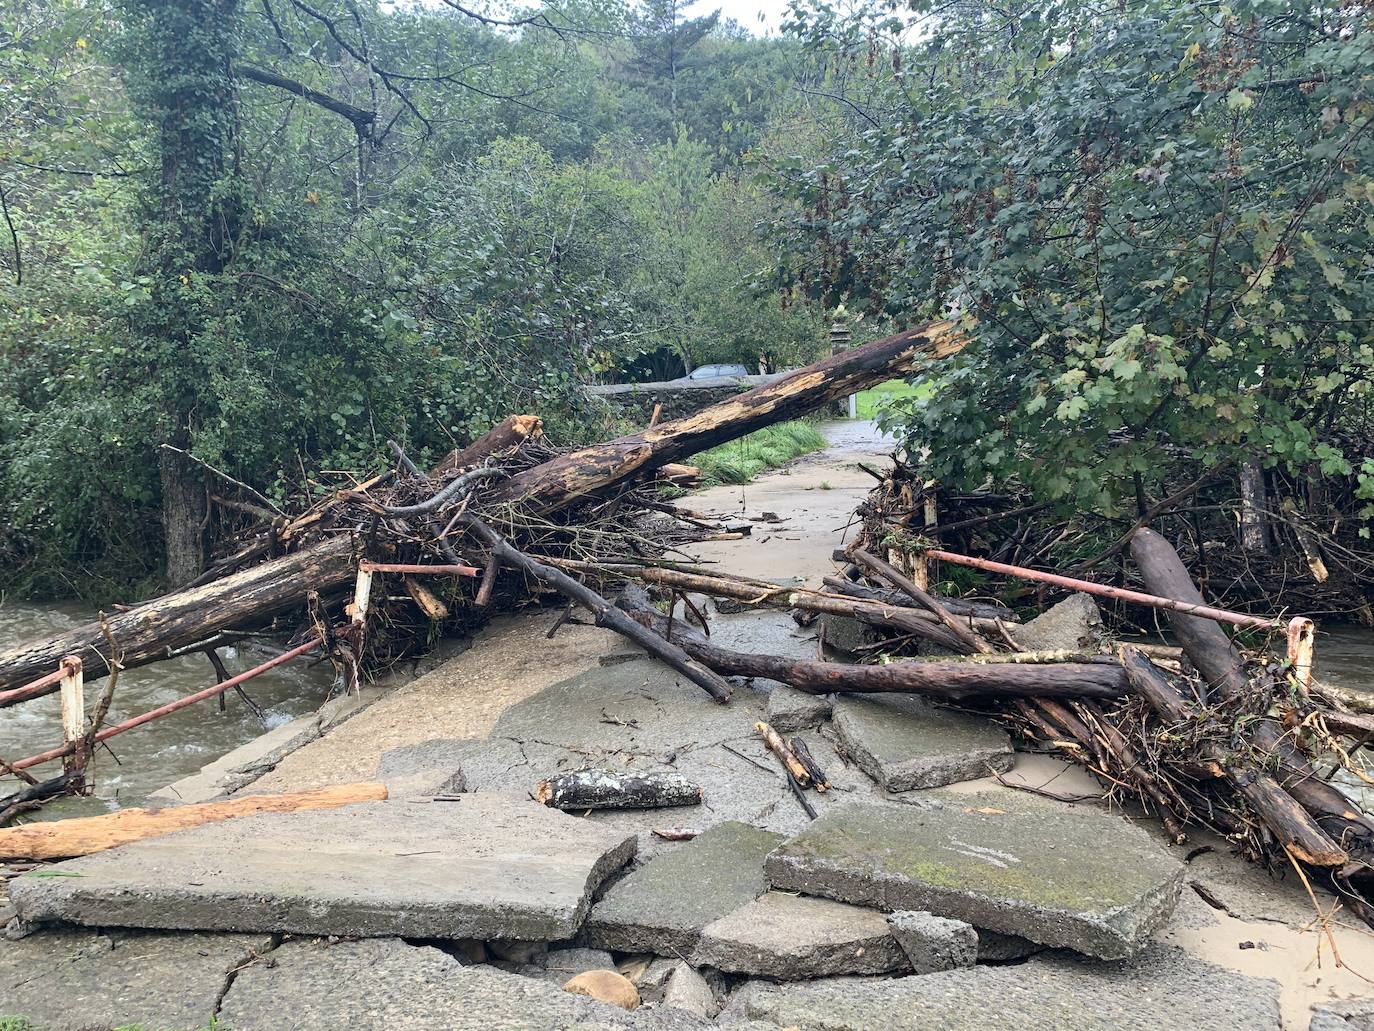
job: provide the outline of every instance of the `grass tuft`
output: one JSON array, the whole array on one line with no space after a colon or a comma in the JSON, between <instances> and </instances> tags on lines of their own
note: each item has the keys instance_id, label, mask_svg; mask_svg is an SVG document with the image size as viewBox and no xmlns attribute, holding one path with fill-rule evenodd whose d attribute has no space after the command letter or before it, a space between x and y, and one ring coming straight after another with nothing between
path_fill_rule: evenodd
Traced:
<instances>
[{"instance_id":1,"label":"grass tuft","mask_svg":"<svg viewBox=\"0 0 1374 1031\"><path fill-rule=\"evenodd\" d=\"M784 465L801 455L821 450L826 446L826 439L811 424L794 421L769 427L701 453L688 460L690 464L700 467L708 483L747 484L761 473Z\"/></svg>"}]
</instances>

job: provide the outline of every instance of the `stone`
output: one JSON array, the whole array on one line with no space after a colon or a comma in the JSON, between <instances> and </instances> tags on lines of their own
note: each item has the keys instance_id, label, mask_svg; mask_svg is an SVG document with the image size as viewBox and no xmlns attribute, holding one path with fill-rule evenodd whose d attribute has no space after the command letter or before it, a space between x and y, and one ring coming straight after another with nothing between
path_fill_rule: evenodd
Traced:
<instances>
[{"instance_id":1,"label":"stone","mask_svg":"<svg viewBox=\"0 0 1374 1031\"><path fill-rule=\"evenodd\" d=\"M853 655L868 646L877 643L883 639L876 628L853 617L826 613L820 616L818 622L822 632L824 642L827 647L843 653Z\"/></svg>"},{"instance_id":2,"label":"stone","mask_svg":"<svg viewBox=\"0 0 1374 1031\"><path fill-rule=\"evenodd\" d=\"M57 929L41 931L0 948L0 1028L24 1017L38 1031L67 1031L135 1025L157 1028L196 1028L208 1025L234 969L272 946L267 936L160 933Z\"/></svg>"},{"instance_id":3,"label":"stone","mask_svg":"<svg viewBox=\"0 0 1374 1031\"><path fill-rule=\"evenodd\" d=\"M592 909L586 924L586 937L591 946L622 951L644 951L667 956L685 956L694 948L703 927L763 893L768 888L763 873L763 858L785 838L735 821L716 825L686 843L649 861L617 882Z\"/></svg>"},{"instance_id":4,"label":"stone","mask_svg":"<svg viewBox=\"0 0 1374 1031\"><path fill-rule=\"evenodd\" d=\"M437 1028L453 1031L566 1027L623 1026L628 1014L590 998L564 992L555 985L485 966L465 966L435 947L410 945L393 937L333 942L289 940L263 961L249 965L239 972L223 999L218 1025L238 1031L318 1031L324 1027L355 1031L404 1031Z\"/></svg>"},{"instance_id":5,"label":"stone","mask_svg":"<svg viewBox=\"0 0 1374 1031\"><path fill-rule=\"evenodd\" d=\"M880 911L825 900L770 892L706 926L691 957L692 963L731 972L789 980L856 974L877 974L906 969L909 964Z\"/></svg>"},{"instance_id":6,"label":"stone","mask_svg":"<svg viewBox=\"0 0 1374 1031\"><path fill-rule=\"evenodd\" d=\"M1322 1003L1313 1006L1309 1031L1374 1031L1374 997Z\"/></svg>"},{"instance_id":7,"label":"stone","mask_svg":"<svg viewBox=\"0 0 1374 1031\"><path fill-rule=\"evenodd\" d=\"M1091 596L1081 593L1075 593L1025 624L1011 629L1019 648L1026 651L1070 651L1083 650L1095 653L1104 640L1104 628L1098 606Z\"/></svg>"},{"instance_id":8,"label":"stone","mask_svg":"<svg viewBox=\"0 0 1374 1031\"><path fill-rule=\"evenodd\" d=\"M540 965L544 960L549 949L546 942L495 939L486 943L488 952L497 959L519 965L533 964Z\"/></svg>"},{"instance_id":9,"label":"stone","mask_svg":"<svg viewBox=\"0 0 1374 1031\"><path fill-rule=\"evenodd\" d=\"M633 983L613 969L590 970L577 975L563 983L562 990L572 994L583 995L625 1010L634 1010L640 1006L640 997Z\"/></svg>"},{"instance_id":10,"label":"stone","mask_svg":"<svg viewBox=\"0 0 1374 1031\"><path fill-rule=\"evenodd\" d=\"M857 765L889 792L935 787L988 776L989 771L1007 772L1015 759L1008 735L989 720L939 707L917 697L878 698L841 697L834 703L833 726L843 748Z\"/></svg>"},{"instance_id":11,"label":"stone","mask_svg":"<svg viewBox=\"0 0 1374 1031\"><path fill-rule=\"evenodd\" d=\"M1209 1031L1280 1031L1279 987L1276 981L1249 977L1200 961L1174 947L1153 943L1132 961L1107 963L1081 960L1066 953L1049 953L1016 966L980 966L910 977L866 981L850 978L781 985L751 982L733 996L727 1009L732 1018L821 1031L879 1028L890 1031L985 1031L991 1027L1008 1031L1159 1031L1163 1029L1205 1028Z\"/></svg>"},{"instance_id":12,"label":"stone","mask_svg":"<svg viewBox=\"0 0 1374 1031\"><path fill-rule=\"evenodd\" d=\"M1109 813L1064 815L1029 809L1020 812L939 804L926 808L857 804L829 810L800 834L769 855L765 868L772 886L890 910L917 910L962 920L975 926L1106 959L1132 956L1168 919L1178 899L1185 869L1144 831Z\"/></svg>"},{"instance_id":13,"label":"stone","mask_svg":"<svg viewBox=\"0 0 1374 1031\"><path fill-rule=\"evenodd\" d=\"M832 703L828 697L810 694L786 685L778 685L769 693L767 701L767 722L781 734L792 734L817 727L831 717Z\"/></svg>"},{"instance_id":14,"label":"stone","mask_svg":"<svg viewBox=\"0 0 1374 1031\"><path fill-rule=\"evenodd\" d=\"M551 950L544 956L543 968L551 975L561 975L559 979L560 984L576 974L598 969L615 969L616 965L611 953L604 950L576 947Z\"/></svg>"},{"instance_id":15,"label":"stone","mask_svg":"<svg viewBox=\"0 0 1374 1031\"><path fill-rule=\"evenodd\" d=\"M928 912L900 911L889 915L887 921L890 931L909 960L914 973L923 974L972 966L979 959L979 934L972 926L962 921L938 917Z\"/></svg>"},{"instance_id":16,"label":"stone","mask_svg":"<svg viewBox=\"0 0 1374 1031\"><path fill-rule=\"evenodd\" d=\"M684 1010L704 1019L711 1019L718 1013L720 1008L715 995L705 978L687 963L679 961L673 965L666 982L662 999L663 1006Z\"/></svg>"},{"instance_id":17,"label":"stone","mask_svg":"<svg viewBox=\"0 0 1374 1031\"><path fill-rule=\"evenodd\" d=\"M168 929L285 932L301 934L550 941L570 938L578 931L597 886L632 859L636 838L528 802L497 795L470 794L452 802L372 802L326 810L256 814L138 842L45 868L43 876L23 875L10 882L11 899L23 918L105 926L136 926Z\"/></svg>"}]
</instances>

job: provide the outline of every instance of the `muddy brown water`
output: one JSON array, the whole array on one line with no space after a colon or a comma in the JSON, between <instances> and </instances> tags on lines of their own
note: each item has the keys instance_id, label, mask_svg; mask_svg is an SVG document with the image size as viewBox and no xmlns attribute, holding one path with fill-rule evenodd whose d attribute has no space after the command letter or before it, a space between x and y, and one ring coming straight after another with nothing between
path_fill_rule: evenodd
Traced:
<instances>
[{"instance_id":1,"label":"muddy brown water","mask_svg":"<svg viewBox=\"0 0 1374 1031\"><path fill-rule=\"evenodd\" d=\"M261 721L232 690L226 694L226 711L221 713L213 699L196 704L110 739L109 745L118 761L102 748L95 763L95 795L109 807L139 805L151 792L190 773L260 734L317 708L328 696L334 673L327 663L311 668L306 661L294 661L248 681L243 688L264 712ZM190 655L122 673L107 723L127 719L214 684L216 675L205 655ZM43 752L61 743L58 696L52 695L0 710L0 757L12 760ZM0 606L0 649L67 630L94 619L94 613L75 605L6 603ZM269 655L245 647L223 648L219 652L231 676L262 663ZM86 686L87 708L96 702L105 683L102 679ZM40 778L60 772L60 763L54 762L33 769ZM0 779L0 795L10 791L13 778Z\"/></svg>"},{"instance_id":2,"label":"muddy brown water","mask_svg":"<svg viewBox=\"0 0 1374 1031\"><path fill-rule=\"evenodd\" d=\"M96 769L95 795L108 806L141 804L147 795L170 782L187 775L260 734L317 708L328 697L333 674L327 664L312 667L295 661L252 680L244 687L265 712L262 721L231 691L227 696L227 710L222 714L213 700L199 703L114 738L110 743L118 762L102 751ZM126 719L210 685L215 675L205 657L194 654L122 674L109 721ZM1336 628L1321 633L1317 646L1318 676L1343 687L1374 693L1374 629ZM42 752L61 742L56 695L0 710L0 757L14 759ZM76 606L10 603L0 606L0 648L59 633L90 620L93 614ZM265 654L241 647L220 650L231 675L263 662ZM94 704L103 680L87 688L88 704ZM57 772L57 763L38 768L34 773ZM9 789L10 777L0 781L0 795Z\"/></svg>"}]
</instances>

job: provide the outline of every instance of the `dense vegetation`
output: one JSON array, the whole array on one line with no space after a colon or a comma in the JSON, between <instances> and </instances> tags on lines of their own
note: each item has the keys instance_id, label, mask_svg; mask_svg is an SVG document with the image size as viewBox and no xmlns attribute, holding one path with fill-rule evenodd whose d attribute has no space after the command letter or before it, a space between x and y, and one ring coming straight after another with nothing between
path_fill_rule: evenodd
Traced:
<instances>
[{"instance_id":1,"label":"dense vegetation","mask_svg":"<svg viewBox=\"0 0 1374 1031\"><path fill-rule=\"evenodd\" d=\"M100 579L186 578L222 517L198 468L157 445L169 442L286 502L299 503L337 470L365 467L397 436L422 459L469 438L509 411L536 410L562 443L607 431L607 417L578 388L594 378L663 378L718 359L780 368L818 354L832 307L864 312L856 337L950 313L976 322L978 345L914 388L894 391L888 418L946 486L1019 485L1067 506L1126 521L1201 469L1250 467L1312 508L1319 493L1350 526L1374 514L1374 428L1370 405L1374 303L1370 15L1363 4L1131 0L1105 9L1081 0L871 3L850 14L819 0L799 0L784 36L759 38L709 11L667 0L569 0L535 8L471 8L452 0L409 7L367 0L16 0L0 9L0 556L9 585L38 592L91 591Z\"/></svg>"}]
</instances>

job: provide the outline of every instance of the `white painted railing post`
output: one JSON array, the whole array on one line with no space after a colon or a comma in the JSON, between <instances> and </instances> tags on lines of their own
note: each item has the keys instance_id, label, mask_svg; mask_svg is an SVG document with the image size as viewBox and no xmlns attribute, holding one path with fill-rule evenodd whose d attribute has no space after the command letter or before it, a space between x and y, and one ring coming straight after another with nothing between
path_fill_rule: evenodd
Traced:
<instances>
[{"instance_id":1,"label":"white painted railing post","mask_svg":"<svg viewBox=\"0 0 1374 1031\"><path fill-rule=\"evenodd\" d=\"M80 741L85 735L84 688L83 662L79 656L66 656L60 663L63 674L60 684L61 718L64 746ZM69 771L84 766L85 757L80 755L78 750L64 757L64 769Z\"/></svg>"}]
</instances>

